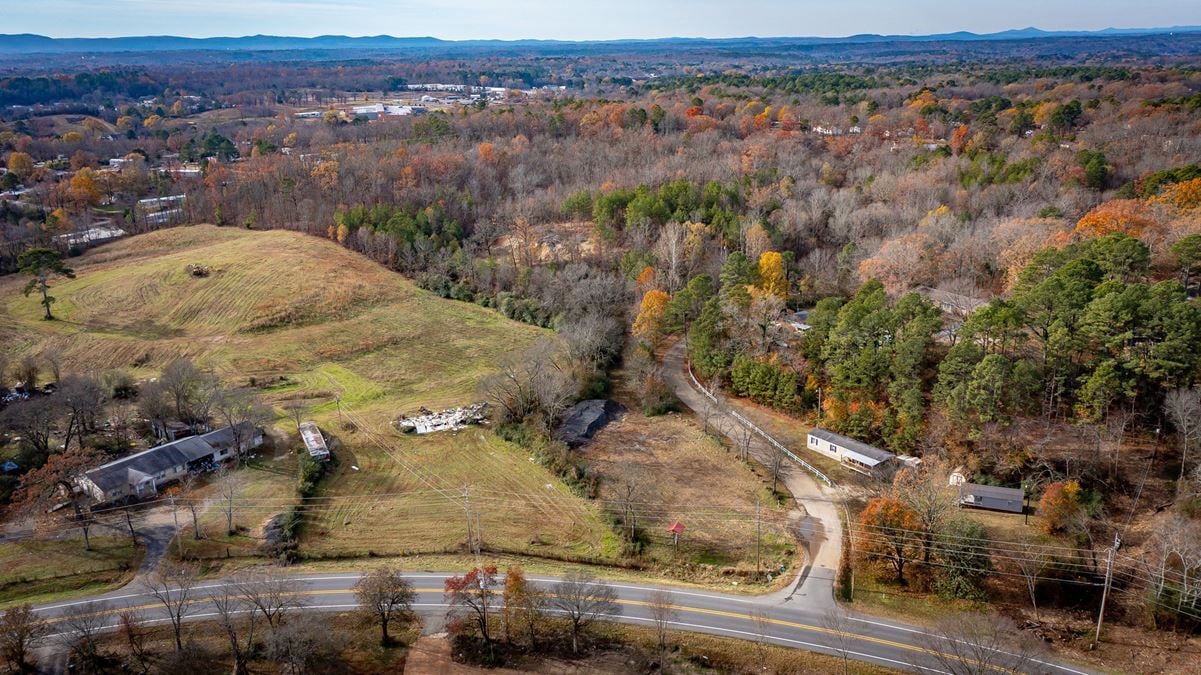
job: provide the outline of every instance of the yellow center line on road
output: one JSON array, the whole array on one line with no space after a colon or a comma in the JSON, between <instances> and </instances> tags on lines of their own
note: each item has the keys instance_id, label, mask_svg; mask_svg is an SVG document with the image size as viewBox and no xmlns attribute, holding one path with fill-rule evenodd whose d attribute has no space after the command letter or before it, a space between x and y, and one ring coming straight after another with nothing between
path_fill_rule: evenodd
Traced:
<instances>
[{"instance_id":1,"label":"yellow center line on road","mask_svg":"<svg viewBox=\"0 0 1201 675\"><path fill-rule=\"evenodd\" d=\"M834 629L768 617L757 617L750 613L704 608L672 604L669 608L679 612L717 616L751 622L756 622L823 634L849 638L914 652L935 655L938 651L901 642ZM115 615L127 611L137 611L158 609L163 607L162 603L144 604L103 610L90 614L94 616ZM298 596L353 595L353 589L320 589L294 592L289 595ZM616 604L632 606L649 607L652 603L645 601L629 599L615 599ZM440 588L413 588L415 594L443 593L446 589ZM67 617L57 617L45 620L43 624L53 624L63 622ZM204 602L208 597L203 595L195 598L192 602ZM961 658L957 658L968 663L974 662ZM555 597L548 593L546 597Z\"/></svg>"}]
</instances>

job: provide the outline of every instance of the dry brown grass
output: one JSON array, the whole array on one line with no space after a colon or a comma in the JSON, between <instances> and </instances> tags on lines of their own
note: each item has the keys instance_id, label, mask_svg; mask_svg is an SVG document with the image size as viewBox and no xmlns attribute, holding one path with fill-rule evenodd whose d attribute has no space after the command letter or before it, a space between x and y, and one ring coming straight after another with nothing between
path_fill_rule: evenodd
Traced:
<instances>
[{"instance_id":1,"label":"dry brown grass","mask_svg":"<svg viewBox=\"0 0 1201 675\"><path fill-rule=\"evenodd\" d=\"M323 482L320 497L335 497L337 504L309 510L301 553L324 557L447 550L463 544L463 507L441 495L474 489L486 545L495 550L612 561L617 550L598 509L568 491L559 480L520 450L483 430L403 438L389 425L401 412L463 404L476 398L476 385L507 354L552 334L475 305L439 299L390 271L327 240L292 232L194 226L160 231L97 248L73 262L79 278L55 284L57 322L40 321L36 299L21 297L17 278L0 280L0 297L8 309L0 315L0 336L14 357L55 347L64 354L66 372L122 368L150 377L173 358L188 357L237 385L256 380L269 404L304 401L308 415L342 440L337 473ZM215 559L254 548L256 522L242 523L253 530L240 539L194 543L191 548ZM256 499L273 498L281 511L294 496L294 479L262 479ZM189 263L209 265L212 274L198 279L186 271Z\"/></svg>"},{"instance_id":2,"label":"dry brown grass","mask_svg":"<svg viewBox=\"0 0 1201 675\"><path fill-rule=\"evenodd\" d=\"M644 512L638 522L648 541L645 556L670 568L673 574L688 577L700 577L736 574L739 579L755 569L756 500L762 501L763 542L762 557L765 572L794 564L795 546L785 531L788 507L775 504L763 479L713 438L704 434L692 420L676 413L649 418L632 409L622 419L607 425L581 453L601 477L600 495L615 518L621 516L625 486L633 482L637 487L636 501L650 503L637 507ZM677 519L687 526L678 551L672 548L671 537L665 530Z\"/></svg>"}]
</instances>

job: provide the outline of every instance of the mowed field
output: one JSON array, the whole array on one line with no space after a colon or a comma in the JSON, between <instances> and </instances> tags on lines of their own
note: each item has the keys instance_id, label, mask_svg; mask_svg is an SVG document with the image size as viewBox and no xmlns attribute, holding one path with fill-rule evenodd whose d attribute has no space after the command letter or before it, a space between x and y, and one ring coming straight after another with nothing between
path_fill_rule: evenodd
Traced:
<instances>
[{"instance_id":1,"label":"mowed field","mask_svg":"<svg viewBox=\"0 0 1201 675\"><path fill-rule=\"evenodd\" d=\"M194 226L158 231L105 246L70 261L78 278L53 283L55 322L42 322L37 298L21 296L22 278L0 279L0 342L12 358L53 349L64 355L64 372L96 372L117 368L151 378L173 359L187 357L239 387L254 383L281 412L277 427L282 437L295 429L282 415L284 404L298 401L341 445L336 469L312 507L300 551L323 556L451 550L463 545L465 530L464 487L470 491L486 545L508 551L533 551L600 559L615 554L613 536L597 507L576 496L520 449L479 428L452 433L402 437L390 424L399 414L463 404L475 400L477 384L503 357L553 333L505 319L492 310L436 297L386 269L329 241L292 232ZM261 522L266 512L291 496L291 485L281 484L278 495L249 489L243 500L247 526ZM191 263L209 266L209 277L193 277L186 269Z\"/></svg>"},{"instance_id":2,"label":"mowed field","mask_svg":"<svg viewBox=\"0 0 1201 675\"><path fill-rule=\"evenodd\" d=\"M761 570L774 573L797 563L795 540L787 533L790 505L779 505L771 498L769 486L731 451L706 434L690 418L676 413L649 418L630 408L619 421L608 424L582 451L585 458L603 477L599 497L617 520L631 500L645 544L644 557L679 577L708 581L723 579L751 581L755 570L757 528L761 536ZM677 520L687 528L675 544L668 528ZM635 486L633 500L626 498L629 485ZM758 529L756 519L756 504L760 504Z\"/></svg>"}]
</instances>

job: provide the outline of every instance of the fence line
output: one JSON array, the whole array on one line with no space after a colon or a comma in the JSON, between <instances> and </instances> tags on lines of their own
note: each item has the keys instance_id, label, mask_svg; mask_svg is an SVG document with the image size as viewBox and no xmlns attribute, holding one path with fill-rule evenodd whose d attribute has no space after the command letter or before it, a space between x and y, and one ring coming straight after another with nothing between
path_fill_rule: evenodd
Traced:
<instances>
[{"instance_id":1,"label":"fence line","mask_svg":"<svg viewBox=\"0 0 1201 675\"><path fill-rule=\"evenodd\" d=\"M830 487L835 487L835 483L821 471L795 454L786 447L738 412L730 408L727 413L741 424L758 435L782 453L800 465ZM693 384L708 398L721 409L721 401L710 391L699 382L692 371L690 363L686 363L686 369Z\"/></svg>"}]
</instances>

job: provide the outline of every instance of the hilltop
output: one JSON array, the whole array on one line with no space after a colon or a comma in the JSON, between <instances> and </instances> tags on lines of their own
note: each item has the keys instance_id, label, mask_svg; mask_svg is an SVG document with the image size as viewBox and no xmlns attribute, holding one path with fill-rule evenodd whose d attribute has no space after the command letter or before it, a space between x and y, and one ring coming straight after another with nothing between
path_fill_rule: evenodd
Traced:
<instances>
[{"instance_id":1,"label":"hilltop","mask_svg":"<svg viewBox=\"0 0 1201 675\"><path fill-rule=\"evenodd\" d=\"M76 367L98 370L120 368L150 375L175 358L189 358L239 383L252 378L261 383L338 368L370 382L374 394L411 398L425 404L451 403L472 395L476 381L511 346L532 343L543 331L507 320L492 311L469 304L447 301L421 290L402 277L327 240L287 231L260 232L203 225L148 233L94 251L72 261L79 278L55 285L59 322L39 321L36 302L19 294L20 278L0 280L5 312L0 321L0 337L16 356L53 349L61 353L66 370ZM208 267L208 276L192 276L188 265Z\"/></svg>"}]
</instances>

